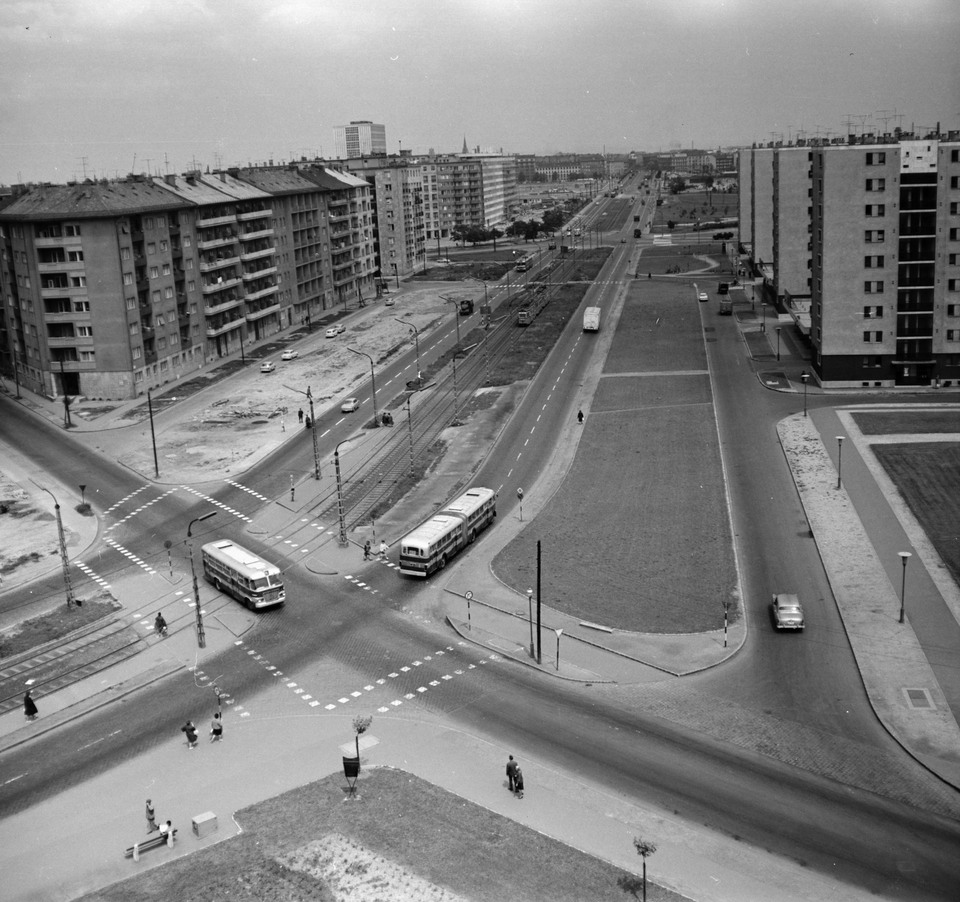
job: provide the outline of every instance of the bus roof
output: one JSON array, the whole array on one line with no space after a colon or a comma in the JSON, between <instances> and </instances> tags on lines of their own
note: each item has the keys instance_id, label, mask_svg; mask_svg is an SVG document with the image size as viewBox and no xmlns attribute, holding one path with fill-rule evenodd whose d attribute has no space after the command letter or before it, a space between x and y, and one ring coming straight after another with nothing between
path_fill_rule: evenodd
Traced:
<instances>
[{"instance_id":1,"label":"bus roof","mask_svg":"<svg viewBox=\"0 0 960 902\"><path fill-rule=\"evenodd\" d=\"M495 492L491 489L481 487L477 487L469 490L444 507L442 513L450 512L466 515L471 513L495 496Z\"/></svg>"},{"instance_id":2,"label":"bus roof","mask_svg":"<svg viewBox=\"0 0 960 902\"><path fill-rule=\"evenodd\" d=\"M228 560L236 565L266 573L279 573L279 568L256 555L252 552L228 540L221 540L203 545L201 551Z\"/></svg>"},{"instance_id":3,"label":"bus roof","mask_svg":"<svg viewBox=\"0 0 960 902\"><path fill-rule=\"evenodd\" d=\"M459 527L463 524L463 519L455 515L438 514L414 530L402 539L402 546L417 545L428 545L454 528Z\"/></svg>"}]
</instances>

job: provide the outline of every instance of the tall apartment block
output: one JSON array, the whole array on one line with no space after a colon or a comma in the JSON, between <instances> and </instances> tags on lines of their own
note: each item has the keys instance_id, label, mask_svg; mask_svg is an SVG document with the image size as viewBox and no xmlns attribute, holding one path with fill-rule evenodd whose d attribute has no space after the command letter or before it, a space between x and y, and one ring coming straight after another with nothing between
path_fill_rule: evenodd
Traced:
<instances>
[{"instance_id":1,"label":"tall apartment block","mask_svg":"<svg viewBox=\"0 0 960 902\"><path fill-rule=\"evenodd\" d=\"M334 128L335 155L339 159L353 158L364 156L387 155L385 126L364 120L352 121L348 126L339 126Z\"/></svg>"},{"instance_id":2,"label":"tall apartment block","mask_svg":"<svg viewBox=\"0 0 960 902\"><path fill-rule=\"evenodd\" d=\"M814 368L821 383L835 387L956 385L960 377L960 133L918 139L911 136L879 142L868 136L848 143L819 146L812 149L812 275L811 336Z\"/></svg>"},{"instance_id":3,"label":"tall apartment block","mask_svg":"<svg viewBox=\"0 0 960 902\"><path fill-rule=\"evenodd\" d=\"M0 366L28 388L43 394L123 399L188 374L221 357L243 351L244 346L301 323L372 288L375 273L370 188L366 181L316 165L282 178L251 170L144 178L28 188L0 211L0 286L6 345L0 349Z\"/></svg>"}]
</instances>

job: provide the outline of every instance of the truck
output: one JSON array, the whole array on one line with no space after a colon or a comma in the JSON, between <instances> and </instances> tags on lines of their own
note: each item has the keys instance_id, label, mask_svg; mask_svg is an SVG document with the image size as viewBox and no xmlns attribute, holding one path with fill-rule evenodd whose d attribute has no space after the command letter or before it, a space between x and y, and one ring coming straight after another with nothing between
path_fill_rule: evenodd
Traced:
<instances>
[{"instance_id":1,"label":"truck","mask_svg":"<svg viewBox=\"0 0 960 902\"><path fill-rule=\"evenodd\" d=\"M719 304L719 315L732 315L732 300L730 294L720 295Z\"/></svg>"},{"instance_id":2,"label":"truck","mask_svg":"<svg viewBox=\"0 0 960 902\"><path fill-rule=\"evenodd\" d=\"M599 332L600 328L601 307L587 307L584 312L583 321L583 331Z\"/></svg>"}]
</instances>

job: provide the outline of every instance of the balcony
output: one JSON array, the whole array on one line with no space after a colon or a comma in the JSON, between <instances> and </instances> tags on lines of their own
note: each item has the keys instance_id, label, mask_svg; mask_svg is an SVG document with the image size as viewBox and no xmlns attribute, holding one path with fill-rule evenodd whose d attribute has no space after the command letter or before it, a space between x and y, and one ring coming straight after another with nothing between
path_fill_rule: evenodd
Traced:
<instances>
[{"instance_id":1,"label":"balcony","mask_svg":"<svg viewBox=\"0 0 960 902\"><path fill-rule=\"evenodd\" d=\"M247 262L271 255L275 254L275 248L271 246L272 247L264 248L257 250L243 251L240 255L240 260Z\"/></svg>"},{"instance_id":2,"label":"balcony","mask_svg":"<svg viewBox=\"0 0 960 902\"><path fill-rule=\"evenodd\" d=\"M209 250L228 246L234 244L236 240L236 236L231 234L224 236L216 236L208 238L198 238L197 246L200 251Z\"/></svg>"},{"instance_id":3,"label":"balcony","mask_svg":"<svg viewBox=\"0 0 960 902\"><path fill-rule=\"evenodd\" d=\"M240 285L242 280L238 277L234 277L209 284L205 284L202 290L204 295L210 295Z\"/></svg>"},{"instance_id":4,"label":"balcony","mask_svg":"<svg viewBox=\"0 0 960 902\"><path fill-rule=\"evenodd\" d=\"M276 273L279 268L275 265L271 265L262 269L243 273L242 278L246 282L272 275Z\"/></svg>"},{"instance_id":5,"label":"balcony","mask_svg":"<svg viewBox=\"0 0 960 902\"><path fill-rule=\"evenodd\" d=\"M250 322L261 319L280 310L280 303L275 304L246 314L246 321Z\"/></svg>"},{"instance_id":6,"label":"balcony","mask_svg":"<svg viewBox=\"0 0 960 902\"><path fill-rule=\"evenodd\" d=\"M273 212L272 208L265 208L267 209L253 211L249 211L237 214L237 219L241 221L249 221L261 218L272 216Z\"/></svg>"},{"instance_id":7,"label":"balcony","mask_svg":"<svg viewBox=\"0 0 960 902\"><path fill-rule=\"evenodd\" d=\"M205 315L209 317L229 310L240 306L242 302L241 298L235 297L223 301L222 303L209 305L205 306L204 311Z\"/></svg>"},{"instance_id":8,"label":"balcony","mask_svg":"<svg viewBox=\"0 0 960 902\"><path fill-rule=\"evenodd\" d=\"M273 228L267 228L259 230L254 230L243 233L239 236L241 241L245 242L262 238L272 237L275 234Z\"/></svg>"},{"instance_id":9,"label":"balcony","mask_svg":"<svg viewBox=\"0 0 960 902\"><path fill-rule=\"evenodd\" d=\"M214 271L239 263L240 257L236 255L222 257L212 261L205 261L201 260L199 264L199 268L202 273Z\"/></svg>"},{"instance_id":10,"label":"balcony","mask_svg":"<svg viewBox=\"0 0 960 902\"><path fill-rule=\"evenodd\" d=\"M253 302L263 298L269 297L278 291L278 286L272 285L246 294L245 300L248 302Z\"/></svg>"},{"instance_id":11,"label":"balcony","mask_svg":"<svg viewBox=\"0 0 960 902\"><path fill-rule=\"evenodd\" d=\"M210 228L230 224L236 222L237 216L233 213L215 216L207 218L201 218L196 221L197 228Z\"/></svg>"},{"instance_id":12,"label":"balcony","mask_svg":"<svg viewBox=\"0 0 960 902\"><path fill-rule=\"evenodd\" d=\"M242 317L227 322L219 326L208 326L206 330L206 336L209 338L214 338L227 332L241 327L245 323Z\"/></svg>"}]
</instances>

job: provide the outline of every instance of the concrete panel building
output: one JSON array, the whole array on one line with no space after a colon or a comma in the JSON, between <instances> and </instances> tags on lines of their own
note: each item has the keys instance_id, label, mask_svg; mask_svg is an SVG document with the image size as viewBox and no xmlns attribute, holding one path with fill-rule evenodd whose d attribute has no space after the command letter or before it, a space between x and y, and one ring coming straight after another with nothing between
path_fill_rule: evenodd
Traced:
<instances>
[{"instance_id":1,"label":"concrete panel building","mask_svg":"<svg viewBox=\"0 0 960 902\"><path fill-rule=\"evenodd\" d=\"M338 159L352 158L364 156L383 156L387 154L385 126L365 120L353 121L348 126L339 126L334 128L334 134L335 154Z\"/></svg>"}]
</instances>

